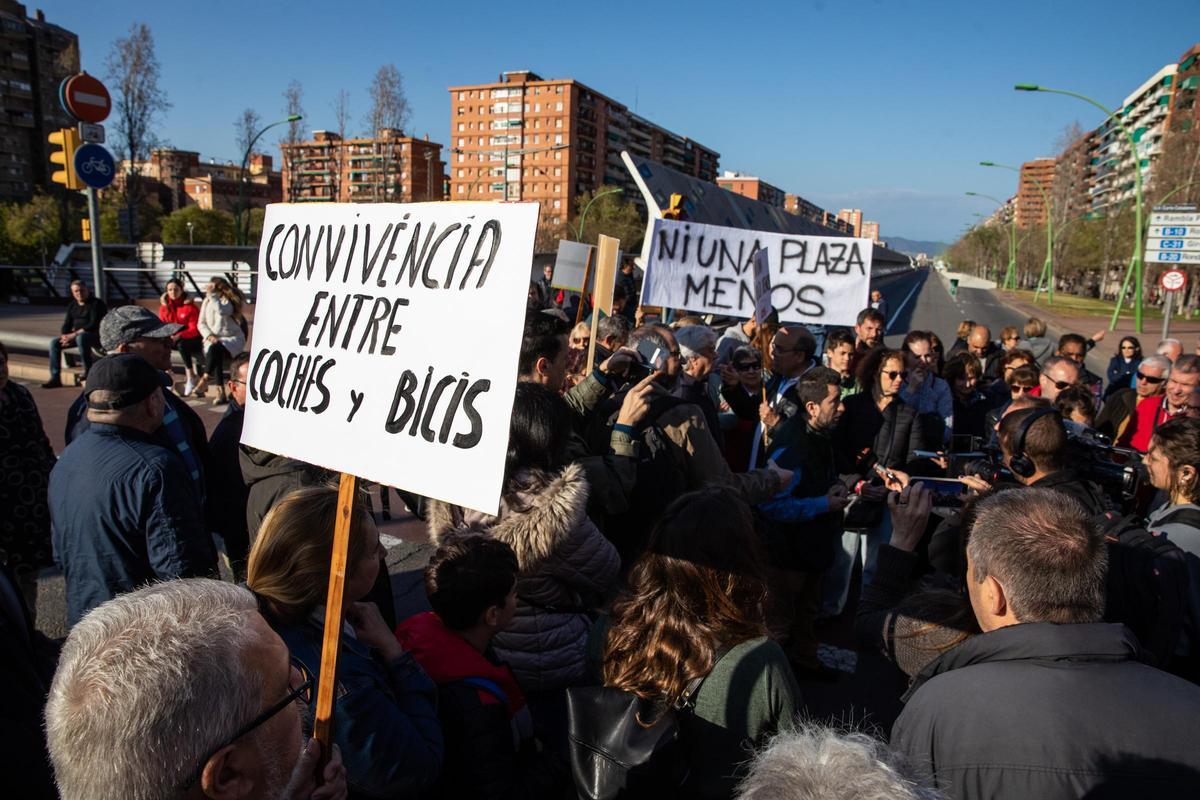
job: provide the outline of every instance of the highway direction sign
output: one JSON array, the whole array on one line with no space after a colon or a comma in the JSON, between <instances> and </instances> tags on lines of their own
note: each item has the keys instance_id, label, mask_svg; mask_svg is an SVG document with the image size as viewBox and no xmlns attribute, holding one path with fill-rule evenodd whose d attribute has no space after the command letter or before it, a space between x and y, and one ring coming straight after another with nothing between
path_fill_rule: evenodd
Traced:
<instances>
[{"instance_id":1,"label":"highway direction sign","mask_svg":"<svg viewBox=\"0 0 1200 800\"><path fill-rule=\"evenodd\" d=\"M1191 239L1173 238L1166 238L1162 239L1151 239L1147 241L1146 250L1180 251L1181 250L1200 250L1200 238Z\"/></svg>"},{"instance_id":2,"label":"highway direction sign","mask_svg":"<svg viewBox=\"0 0 1200 800\"><path fill-rule=\"evenodd\" d=\"M1158 226L1151 226L1148 231L1148 239L1163 238L1200 238L1200 225L1160 225Z\"/></svg>"},{"instance_id":3,"label":"highway direction sign","mask_svg":"<svg viewBox=\"0 0 1200 800\"><path fill-rule=\"evenodd\" d=\"M116 169L114 159L107 149L100 145L92 143L87 143L80 146L76 151L74 161L76 173L83 183L95 189L104 189L111 184L115 176Z\"/></svg>"},{"instance_id":4,"label":"highway direction sign","mask_svg":"<svg viewBox=\"0 0 1200 800\"><path fill-rule=\"evenodd\" d=\"M1171 213L1152 213L1150 217L1150 225L1200 225L1200 212L1173 212Z\"/></svg>"},{"instance_id":5,"label":"highway direction sign","mask_svg":"<svg viewBox=\"0 0 1200 800\"><path fill-rule=\"evenodd\" d=\"M1180 251L1176 252L1160 251L1147 251L1145 260L1149 262L1164 263L1195 263L1200 264L1200 251Z\"/></svg>"},{"instance_id":6,"label":"highway direction sign","mask_svg":"<svg viewBox=\"0 0 1200 800\"><path fill-rule=\"evenodd\" d=\"M1160 278L1160 285L1163 290L1170 292L1180 291L1186 286L1187 276L1183 271L1172 269L1163 272Z\"/></svg>"}]
</instances>

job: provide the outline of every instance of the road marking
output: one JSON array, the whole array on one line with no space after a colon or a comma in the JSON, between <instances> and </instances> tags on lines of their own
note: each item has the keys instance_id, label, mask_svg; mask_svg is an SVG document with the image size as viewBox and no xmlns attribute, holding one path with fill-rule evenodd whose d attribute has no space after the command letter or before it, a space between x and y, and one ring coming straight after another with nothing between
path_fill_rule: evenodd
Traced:
<instances>
[{"instance_id":1,"label":"road marking","mask_svg":"<svg viewBox=\"0 0 1200 800\"><path fill-rule=\"evenodd\" d=\"M893 314L890 314L891 318L886 327L885 333L890 332L892 324L900 317L904 309L918 290L924 285L924 281L918 281L908 295Z\"/></svg>"}]
</instances>

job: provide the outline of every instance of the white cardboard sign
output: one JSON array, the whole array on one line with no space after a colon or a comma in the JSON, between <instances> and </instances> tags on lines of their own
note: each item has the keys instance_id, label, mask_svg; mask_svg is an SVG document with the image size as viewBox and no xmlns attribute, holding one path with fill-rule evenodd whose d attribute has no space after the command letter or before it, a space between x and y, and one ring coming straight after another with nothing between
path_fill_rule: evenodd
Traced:
<instances>
[{"instance_id":1,"label":"white cardboard sign","mask_svg":"<svg viewBox=\"0 0 1200 800\"><path fill-rule=\"evenodd\" d=\"M755 320L758 325L763 325L771 313L771 287L768 250L762 249L756 252L753 261L753 283L755 299Z\"/></svg>"},{"instance_id":2,"label":"white cardboard sign","mask_svg":"<svg viewBox=\"0 0 1200 800\"><path fill-rule=\"evenodd\" d=\"M650 232L651 240L646 248L647 262L641 304L747 318L754 315L753 261L756 250L766 249L770 266L771 306L778 311L781 322L839 325L854 325L859 312L867 306L873 245L870 239L779 234L656 218Z\"/></svg>"},{"instance_id":3,"label":"white cardboard sign","mask_svg":"<svg viewBox=\"0 0 1200 800\"><path fill-rule=\"evenodd\" d=\"M493 514L499 506L538 209L537 203L467 203L402 204L273 204L267 208L259 257L258 286L242 442L247 445ZM483 330L462 321L486 321Z\"/></svg>"}]
</instances>

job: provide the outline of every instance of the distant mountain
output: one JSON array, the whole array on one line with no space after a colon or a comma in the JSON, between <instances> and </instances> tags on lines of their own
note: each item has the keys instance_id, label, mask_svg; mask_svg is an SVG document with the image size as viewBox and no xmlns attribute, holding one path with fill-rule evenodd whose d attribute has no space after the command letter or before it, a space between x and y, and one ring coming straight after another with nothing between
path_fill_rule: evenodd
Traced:
<instances>
[{"instance_id":1,"label":"distant mountain","mask_svg":"<svg viewBox=\"0 0 1200 800\"><path fill-rule=\"evenodd\" d=\"M915 256L919 253L925 253L931 257L940 253L949 246L945 243L933 241L910 240L895 236L886 236L885 239L889 248L906 254Z\"/></svg>"}]
</instances>

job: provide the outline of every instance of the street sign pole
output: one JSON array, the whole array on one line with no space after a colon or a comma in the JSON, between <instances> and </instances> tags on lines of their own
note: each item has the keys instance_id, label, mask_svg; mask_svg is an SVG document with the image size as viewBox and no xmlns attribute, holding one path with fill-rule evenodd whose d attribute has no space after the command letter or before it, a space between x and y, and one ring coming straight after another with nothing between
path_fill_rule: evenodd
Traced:
<instances>
[{"instance_id":1,"label":"street sign pole","mask_svg":"<svg viewBox=\"0 0 1200 800\"><path fill-rule=\"evenodd\" d=\"M1163 313L1164 317L1162 339L1168 338L1174 294L1184 290L1187 284L1187 274L1183 271L1174 269L1164 271L1160 276L1159 285L1166 296L1164 302Z\"/></svg>"},{"instance_id":2,"label":"street sign pole","mask_svg":"<svg viewBox=\"0 0 1200 800\"><path fill-rule=\"evenodd\" d=\"M90 241L92 261L93 279L96 295L102 300L107 300L102 261L101 237L96 189L90 186L86 190L90 231Z\"/></svg>"},{"instance_id":3,"label":"street sign pole","mask_svg":"<svg viewBox=\"0 0 1200 800\"><path fill-rule=\"evenodd\" d=\"M1169 335L1170 321L1171 317L1174 292L1167 292L1163 309L1163 326L1161 339L1167 339Z\"/></svg>"}]
</instances>

